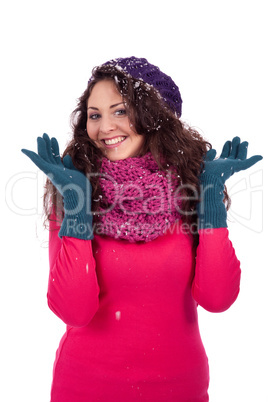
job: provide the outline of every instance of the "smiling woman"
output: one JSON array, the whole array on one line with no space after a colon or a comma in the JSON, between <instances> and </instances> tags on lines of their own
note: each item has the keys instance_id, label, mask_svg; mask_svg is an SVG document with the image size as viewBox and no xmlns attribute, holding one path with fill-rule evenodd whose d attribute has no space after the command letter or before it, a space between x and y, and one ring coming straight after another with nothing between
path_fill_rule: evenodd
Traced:
<instances>
[{"instance_id":1,"label":"smiling woman","mask_svg":"<svg viewBox=\"0 0 268 402\"><path fill-rule=\"evenodd\" d=\"M194 130L188 127L180 120L182 103L179 89L172 79L146 60L130 57L111 61L95 68L72 116L73 137L61 157L57 140L45 134L38 138L38 154L28 150L22 150L49 178L44 199L45 211L50 222L49 252L50 270L47 296L49 307L67 325L66 332L61 340L54 365L51 402L134 402L143 401L166 402L207 402L209 379L208 361L200 335L197 310L198 304L210 312L223 312L231 306L238 296L240 283L240 265L229 237L227 223L225 181L235 172L248 168L260 160L260 156L247 157L248 143L237 137L225 143L220 158L215 159L216 151Z\"/></svg>"},{"instance_id":2,"label":"smiling woman","mask_svg":"<svg viewBox=\"0 0 268 402\"><path fill-rule=\"evenodd\" d=\"M88 99L88 110L87 131L89 138L93 140L107 158L112 161L120 160L139 155L144 143L144 137L133 130L133 126L130 122L123 99L117 89L113 80L104 80L95 84Z\"/></svg>"},{"instance_id":3,"label":"smiling woman","mask_svg":"<svg viewBox=\"0 0 268 402\"><path fill-rule=\"evenodd\" d=\"M186 184L180 188L181 197L180 208L187 213L182 214L183 221L190 225L196 225L197 215L186 212L195 210L198 199L199 184L198 175L206 152L210 144L205 141L197 131L183 124L179 118L181 114L182 101L179 89L172 79L155 66L143 59L133 58L116 59L94 68L86 89L79 99L78 104L72 115L73 137L62 156L70 155L76 168L90 176L93 194L91 207L94 212L111 207L106 198L102 193L99 173L106 158L111 161L116 162L125 160L129 157L142 157L149 153L153 155L153 159L161 171L166 172L172 165L180 182ZM64 210L61 197L48 180L47 191L44 200L46 216L50 217L51 195L53 205L57 205L58 213L63 219ZM197 239L197 232L192 235ZM225 192L225 200L229 199Z\"/></svg>"}]
</instances>

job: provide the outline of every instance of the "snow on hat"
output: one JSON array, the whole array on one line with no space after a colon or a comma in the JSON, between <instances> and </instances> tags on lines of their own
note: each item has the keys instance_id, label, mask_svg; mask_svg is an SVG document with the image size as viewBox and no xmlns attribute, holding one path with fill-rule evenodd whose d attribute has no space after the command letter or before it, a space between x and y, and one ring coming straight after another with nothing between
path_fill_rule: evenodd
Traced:
<instances>
[{"instance_id":1,"label":"snow on hat","mask_svg":"<svg viewBox=\"0 0 268 402\"><path fill-rule=\"evenodd\" d=\"M113 59L103 64L106 65L110 65L115 67L124 71L128 74L137 79L141 79L148 84L153 86L160 94L163 99L169 106L173 112L181 116L182 100L180 92L178 87L171 78L171 77L162 72L157 66L151 64L144 58L137 58L133 56L126 58L119 58Z\"/></svg>"}]
</instances>

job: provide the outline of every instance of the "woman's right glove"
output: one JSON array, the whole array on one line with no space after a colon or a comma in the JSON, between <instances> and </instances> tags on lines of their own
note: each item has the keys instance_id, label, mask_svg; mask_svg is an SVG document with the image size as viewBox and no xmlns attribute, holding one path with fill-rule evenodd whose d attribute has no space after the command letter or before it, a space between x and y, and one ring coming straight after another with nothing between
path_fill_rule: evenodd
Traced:
<instances>
[{"instance_id":1,"label":"woman's right glove","mask_svg":"<svg viewBox=\"0 0 268 402\"><path fill-rule=\"evenodd\" d=\"M45 133L42 138L38 136L37 140L38 154L22 148L22 152L30 158L48 177L63 197L64 207L64 217L59 234L60 237L64 236L73 237L86 240L93 240L91 201L92 188L89 180L84 174L74 167L70 155L66 155L61 162L58 143L55 138L51 138Z\"/></svg>"}]
</instances>

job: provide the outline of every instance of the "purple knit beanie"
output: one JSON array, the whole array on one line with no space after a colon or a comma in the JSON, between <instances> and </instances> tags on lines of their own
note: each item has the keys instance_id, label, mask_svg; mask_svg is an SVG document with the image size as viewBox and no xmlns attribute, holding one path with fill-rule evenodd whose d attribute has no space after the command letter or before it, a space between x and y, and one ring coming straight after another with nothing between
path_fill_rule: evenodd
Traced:
<instances>
[{"instance_id":1,"label":"purple knit beanie","mask_svg":"<svg viewBox=\"0 0 268 402\"><path fill-rule=\"evenodd\" d=\"M157 66L151 64L144 58L137 58L133 56L126 58L119 58L108 61L103 65L110 65L124 71L125 72L133 77L133 78L140 79L152 86L158 91L163 99L168 105L172 111L180 117L181 116L182 100L178 86L174 82L171 77L162 72Z\"/></svg>"}]
</instances>

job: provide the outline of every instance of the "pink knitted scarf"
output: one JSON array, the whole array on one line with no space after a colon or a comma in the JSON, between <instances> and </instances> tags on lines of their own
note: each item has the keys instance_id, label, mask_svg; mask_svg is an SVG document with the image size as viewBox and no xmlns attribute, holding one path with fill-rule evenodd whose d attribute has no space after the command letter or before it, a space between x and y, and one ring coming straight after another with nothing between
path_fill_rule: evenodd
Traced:
<instances>
[{"instance_id":1,"label":"pink knitted scarf","mask_svg":"<svg viewBox=\"0 0 268 402\"><path fill-rule=\"evenodd\" d=\"M179 209L178 178L174 179L174 174L170 171L166 173L159 170L158 166L150 152L145 155L146 156L130 158L113 162L105 158L102 163L100 183L102 194L100 201L100 210L95 219L95 233L109 236L119 239L125 239L131 242L146 241L151 241L164 233L174 222L180 218ZM107 209L107 202L109 206Z\"/></svg>"}]
</instances>

